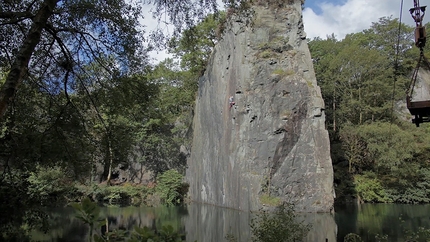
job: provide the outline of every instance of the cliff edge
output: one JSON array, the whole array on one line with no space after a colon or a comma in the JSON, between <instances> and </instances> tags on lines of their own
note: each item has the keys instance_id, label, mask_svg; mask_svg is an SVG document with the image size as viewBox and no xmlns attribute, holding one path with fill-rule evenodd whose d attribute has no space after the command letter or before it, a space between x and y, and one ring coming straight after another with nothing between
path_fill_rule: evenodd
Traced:
<instances>
[{"instance_id":1,"label":"cliff edge","mask_svg":"<svg viewBox=\"0 0 430 242\"><path fill-rule=\"evenodd\" d=\"M268 6L254 6L239 16L233 15L226 24L225 36L215 47L204 74L200 79L193 126L194 132L192 148L185 179L190 185L189 192L190 200L243 210L257 210L265 205L275 205L280 202L294 203L298 212L329 212L333 207L334 198L333 181L333 170L330 155L330 146L328 133L325 126L324 104L316 79L303 28L302 15L302 4L300 0L295 0L281 8L275 8Z\"/></svg>"}]
</instances>

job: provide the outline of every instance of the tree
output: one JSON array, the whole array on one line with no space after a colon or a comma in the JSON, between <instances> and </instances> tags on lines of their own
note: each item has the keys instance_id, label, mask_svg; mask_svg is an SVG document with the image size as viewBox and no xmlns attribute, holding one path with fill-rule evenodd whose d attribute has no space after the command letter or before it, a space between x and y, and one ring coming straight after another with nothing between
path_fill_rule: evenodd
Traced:
<instances>
[{"instance_id":1,"label":"tree","mask_svg":"<svg viewBox=\"0 0 430 242\"><path fill-rule=\"evenodd\" d=\"M180 37L174 37L169 41L170 48L170 52L174 53L176 57L180 57L181 61L181 68L188 70L194 74L201 75L202 70L206 69L207 62L213 49L219 38L216 33L218 26L221 22L225 21L226 16L225 12L220 12L218 15L210 14L204 19L196 25L185 30Z\"/></svg>"},{"instance_id":2,"label":"tree","mask_svg":"<svg viewBox=\"0 0 430 242\"><path fill-rule=\"evenodd\" d=\"M371 27L359 33L349 34L342 41L336 40L334 36L329 36L326 40L316 39L309 42L316 73L317 80L322 89L323 97L327 103L328 125L336 135L337 131L345 124L362 124L366 122L372 122L391 119L391 113L392 103L404 99L404 91L407 87L409 72L413 67L415 50L410 47L414 45L410 37L413 28L404 25L400 26L400 35L398 34L399 24L398 19L381 18L379 22L373 23ZM399 47L397 56L397 44L399 40Z\"/></svg>"},{"instance_id":3,"label":"tree","mask_svg":"<svg viewBox=\"0 0 430 242\"><path fill-rule=\"evenodd\" d=\"M168 17L170 22L169 23L174 25L178 34L183 30L190 27L194 26L198 20L205 18L208 13L212 12L217 12L218 8L217 1L215 0L185 0L181 1L171 0L148 0L144 2L150 4L155 4L154 18L155 16L159 22L163 22L166 17Z\"/></svg>"},{"instance_id":4,"label":"tree","mask_svg":"<svg viewBox=\"0 0 430 242\"><path fill-rule=\"evenodd\" d=\"M327 106L327 119L330 130L331 150L335 173L336 191L337 195L356 196L368 202L427 202L430 180L427 161L427 131L419 131L410 128L410 124L394 116L397 104L404 100L410 74L415 66L419 54L414 45L412 36L413 28L399 23L397 19L384 17L362 32L347 35L344 40L336 40L333 35L324 40L319 38L309 42L316 73L317 81L321 88L322 94Z\"/></svg>"},{"instance_id":5,"label":"tree","mask_svg":"<svg viewBox=\"0 0 430 242\"><path fill-rule=\"evenodd\" d=\"M0 89L0 120L4 116L8 107L12 102L20 84L25 78L32 77L41 86L53 93L63 91L67 94L73 89L75 82L74 76L81 71L82 66L97 60L106 70L111 69L99 58L105 55L115 56L121 72L132 72L138 69L145 55L143 45L143 33L139 28L140 7L128 1L123 0L115 1L92 0L88 1L80 0L26 0L22 1L11 0L0 2L0 31L3 37L0 41L2 48L0 56L0 66L9 70L5 82Z\"/></svg>"},{"instance_id":6,"label":"tree","mask_svg":"<svg viewBox=\"0 0 430 242\"><path fill-rule=\"evenodd\" d=\"M213 13L216 17L219 13L219 0L184 0L180 1L174 0L145 0L144 3L152 4L156 6L153 15L158 21L159 23L172 24L175 28L174 36L178 38L183 31L195 26L209 15ZM293 4L294 2L299 0L226 0L222 0L225 9L230 9L230 13L243 11L248 9L253 5L260 5L268 7L268 6L276 8L282 7ZM152 44L159 48L164 48L169 41L160 41L166 39L166 37L161 29L157 29L152 34L152 39L156 39ZM305 0L300 0L300 1L303 6ZM167 36L168 40L171 36Z\"/></svg>"},{"instance_id":7,"label":"tree","mask_svg":"<svg viewBox=\"0 0 430 242\"><path fill-rule=\"evenodd\" d=\"M337 132L337 123L336 112L341 93L338 87L339 79L337 74L339 70L334 70L330 67L333 60L338 54L343 46L343 45L333 34L325 39L317 38L309 42L309 48L311 53L317 80L322 92L327 107L327 124L330 131Z\"/></svg>"}]
</instances>

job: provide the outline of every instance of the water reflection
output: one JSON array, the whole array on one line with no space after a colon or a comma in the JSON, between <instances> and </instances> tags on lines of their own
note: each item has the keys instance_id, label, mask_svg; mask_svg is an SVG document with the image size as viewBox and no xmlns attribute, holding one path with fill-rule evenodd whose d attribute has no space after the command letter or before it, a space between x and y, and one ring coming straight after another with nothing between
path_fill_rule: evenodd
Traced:
<instances>
[{"instance_id":1,"label":"water reflection","mask_svg":"<svg viewBox=\"0 0 430 242\"><path fill-rule=\"evenodd\" d=\"M184 218L185 227L187 232L187 241L226 241L225 237L228 235L234 235L238 241L250 241L250 229L249 225L251 214L246 212L226 208L222 208L201 204L192 204L188 206L189 215Z\"/></svg>"},{"instance_id":2,"label":"water reflection","mask_svg":"<svg viewBox=\"0 0 430 242\"><path fill-rule=\"evenodd\" d=\"M336 241L337 227L335 220L333 215L328 213L320 214L305 214L299 215L307 224L311 224L312 227L305 241L310 242L314 242L319 241L323 242L327 241L332 242Z\"/></svg>"},{"instance_id":3,"label":"water reflection","mask_svg":"<svg viewBox=\"0 0 430 242\"><path fill-rule=\"evenodd\" d=\"M145 226L155 229L168 225L186 235L186 240L202 242L212 241L216 242L227 241L226 236L230 234L235 236L237 240L243 242L250 241L251 235L249 226L252 215L247 212L201 204L191 204L184 207L159 207L155 208L141 207L128 207L120 208L116 207L102 208L101 213L101 218L107 218L108 224L96 231L99 234L116 229L132 230L134 226L141 227ZM388 241L405 241L405 234L418 231L418 227L430 228L430 205L369 204L357 205L352 204L335 208L337 214L301 214L298 218L312 224L312 228L305 241L309 242L320 241L343 241L344 236L349 233L357 233L366 241L375 241L375 235L388 235ZM48 234L33 232L33 239L37 241L54 241L69 242L86 241L88 237L88 227L75 217L74 209L69 208L50 210L52 228Z\"/></svg>"},{"instance_id":4,"label":"water reflection","mask_svg":"<svg viewBox=\"0 0 430 242\"><path fill-rule=\"evenodd\" d=\"M338 237L338 241L343 241L345 235L352 232L359 234L364 241L377 241L374 236L381 235L388 236L388 241L405 241L408 235L418 232L420 227L426 229L430 228L430 205L387 204L362 204L360 205L352 204L337 207L335 216L336 222L339 226ZM424 237L421 241L427 241Z\"/></svg>"},{"instance_id":5,"label":"water reflection","mask_svg":"<svg viewBox=\"0 0 430 242\"><path fill-rule=\"evenodd\" d=\"M108 228L109 232L116 229L128 230L131 231L134 226L142 227L146 226L155 229L168 225L172 226L176 230L186 234L186 241L197 241L201 242L212 241L227 241L226 236L233 235L239 241L251 241L250 224L252 213L230 209L201 204L190 204L185 207L159 207L155 208L143 207L110 207L101 209L101 217L108 219L108 224L97 229L97 234L104 234ZM34 232L31 237L37 241L59 241L66 242L85 241L88 237L88 227L75 217L75 213L73 209L69 208L50 210L50 215L52 228L47 235L40 232ZM336 226L333 216L329 214L306 214L298 216L300 220L313 224L312 229L306 241L322 241L318 238L328 239L328 241L335 241L336 233Z\"/></svg>"}]
</instances>

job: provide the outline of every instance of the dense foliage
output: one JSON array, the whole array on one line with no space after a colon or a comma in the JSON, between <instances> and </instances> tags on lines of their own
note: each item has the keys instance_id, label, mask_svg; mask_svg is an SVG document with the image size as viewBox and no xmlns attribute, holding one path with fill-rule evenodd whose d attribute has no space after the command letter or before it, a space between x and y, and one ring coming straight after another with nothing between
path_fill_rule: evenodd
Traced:
<instances>
[{"instance_id":1,"label":"dense foliage","mask_svg":"<svg viewBox=\"0 0 430 242\"><path fill-rule=\"evenodd\" d=\"M0 59L0 102L5 111L0 114L0 210L10 212L2 216L0 223L1 236L9 241L26 233L20 230L36 227L45 228L40 206L51 206L88 197L99 202L113 204L131 203L136 204L157 196L169 203L175 203L183 198L182 175L185 170L186 153L190 146L190 133L195 93L197 89L197 78L211 49L213 42L206 44L206 37L214 33L217 19L211 17L209 27L199 27L199 38L195 39L202 51L184 66L173 60L166 60L155 66L148 63L142 28L139 23L142 5L135 1L79 1L59 0L13 1L0 2L0 32L4 34L0 41L1 50ZM115 181L113 171L115 167L128 167L138 164L153 174L149 186L135 186L128 181L120 186L109 186L122 181ZM180 59L194 50L187 46L172 44L169 48ZM174 168L179 172L173 181L163 180L163 172ZM158 175L165 186L155 191L152 184L157 184ZM175 41L186 43L181 37L176 37Z\"/></svg>"},{"instance_id":2,"label":"dense foliage","mask_svg":"<svg viewBox=\"0 0 430 242\"><path fill-rule=\"evenodd\" d=\"M305 238L309 231L312 225L310 225L298 220L294 211L294 206L290 205L281 205L272 212L262 211L254 215L256 216L251 220L252 241L259 242L288 242L301 241Z\"/></svg>"},{"instance_id":3,"label":"dense foliage","mask_svg":"<svg viewBox=\"0 0 430 242\"><path fill-rule=\"evenodd\" d=\"M91 227L88 235L90 241L100 242L107 241L127 241L131 242L138 241L153 241L157 242L178 241L185 241L185 235L176 230L170 225L163 226L159 229L146 227L141 228L135 225L133 231L123 230L116 230L102 234L98 233L93 234L97 226L107 225L108 221L101 218L99 207L88 199L84 199L81 203L76 203L72 204L77 213L76 217ZM260 211L254 214L250 224L252 235L252 241L259 242L268 242L301 241L306 237L312 225L306 224L302 221L299 221L295 213L293 205L281 205L271 212L265 211ZM225 238L229 241L237 241L234 235L229 235Z\"/></svg>"},{"instance_id":4,"label":"dense foliage","mask_svg":"<svg viewBox=\"0 0 430 242\"><path fill-rule=\"evenodd\" d=\"M325 39L317 38L309 42L310 48L318 82L326 104L327 124L330 134L332 156L335 172L335 179L337 199L341 201L350 197L356 197L363 202L385 202L422 203L430 201L430 175L429 170L430 128L426 125L418 129L410 122L410 116L405 108L405 92L408 87L411 73L418 61L419 51L413 47L413 28L399 23L397 19L384 17L362 32L348 35L342 40L338 40L333 36L329 36Z\"/></svg>"},{"instance_id":5,"label":"dense foliage","mask_svg":"<svg viewBox=\"0 0 430 242\"><path fill-rule=\"evenodd\" d=\"M34 227L47 229L41 207L83 199L88 206L92 205L85 197L101 203L115 204L128 203L139 204L150 199L172 204L182 201L186 188L182 182L187 152L191 144L190 135L197 80L204 70L213 47L222 36L223 23L234 10L225 13L217 11L216 0L192 1L143 1L156 4L156 14L166 13L178 30L166 47L179 61L168 59L156 65L149 65L143 28L139 23L142 5L135 1L63 0L9 0L0 2L0 86L0 211L9 211L0 217L1 239L25 241L21 236ZM393 108L402 105L410 74L418 59L418 50L413 47L413 28L402 24L398 35L398 19L382 18L368 29L338 41L333 35L325 39L317 38L309 42L318 82L326 103L327 125L330 135L338 201L352 196L366 202L391 202L414 203L430 202L429 127L415 129L403 116L402 111ZM112 176L114 167L130 167L135 162L153 173L152 184L137 186L129 182L117 181ZM276 237L286 229L281 226L292 219L292 214L286 213L272 221L270 215L263 215L263 220L254 224L258 238L271 235L269 229L281 227L274 232ZM274 7L284 4L291 4L292 0L249 1L227 0L226 5L236 10L256 4ZM297 231L304 235L306 229L296 228L292 232ZM137 230L143 236L151 231ZM88 224L97 222L86 218ZM166 233L175 233L166 227ZM110 186L116 182L121 186Z\"/></svg>"}]
</instances>

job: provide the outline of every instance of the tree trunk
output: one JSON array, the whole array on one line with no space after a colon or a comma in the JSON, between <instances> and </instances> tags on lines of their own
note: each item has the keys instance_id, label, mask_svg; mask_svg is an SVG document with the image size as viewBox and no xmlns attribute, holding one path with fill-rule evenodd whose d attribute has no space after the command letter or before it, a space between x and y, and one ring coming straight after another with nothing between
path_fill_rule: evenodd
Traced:
<instances>
[{"instance_id":1,"label":"tree trunk","mask_svg":"<svg viewBox=\"0 0 430 242\"><path fill-rule=\"evenodd\" d=\"M105 218L106 230L105 231L107 235L109 232L109 222L107 217ZM109 236L108 239L109 241Z\"/></svg>"},{"instance_id":2,"label":"tree trunk","mask_svg":"<svg viewBox=\"0 0 430 242\"><path fill-rule=\"evenodd\" d=\"M363 111L362 107L363 105L361 103L361 86L359 86L358 91L359 98L358 96L359 101L360 102L358 102L360 106L359 109L360 110L359 113L359 123L361 126L363 117Z\"/></svg>"},{"instance_id":3,"label":"tree trunk","mask_svg":"<svg viewBox=\"0 0 430 242\"><path fill-rule=\"evenodd\" d=\"M113 160L113 156L111 144L111 139L109 134L108 137L108 149L109 155L108 153L109 157L109 165L107 179L107 184L109 187L111 178L112 170Z\"/></svg>"},{"instance_id":4,"label":"tree trunk","mask_svg":"<svg viewBox=\"0 0 430 242\"><path fill-rule=\"evenodd\" d=\"M24 40L22 45L19 50L8 74L5 82L0 91L0 120L4 116L9 105L12 101L19 85L27 72L28 64L37 44L40 42L42 32L50 16L51 16L56 5L59 0L45 0L42 4L40 8L33 19L33 23L29 31L27 36Z\"/></svg>"},{"instance_id":5,"label":"tree trunk","mask_svg":"<svg viewBox=\"0 0 430 242\"><path fill-rule=\"evenodd\" d=\"M333 131L336 131L336 84L334 84L333 97Z\"/></svg>"}]
</instances>

